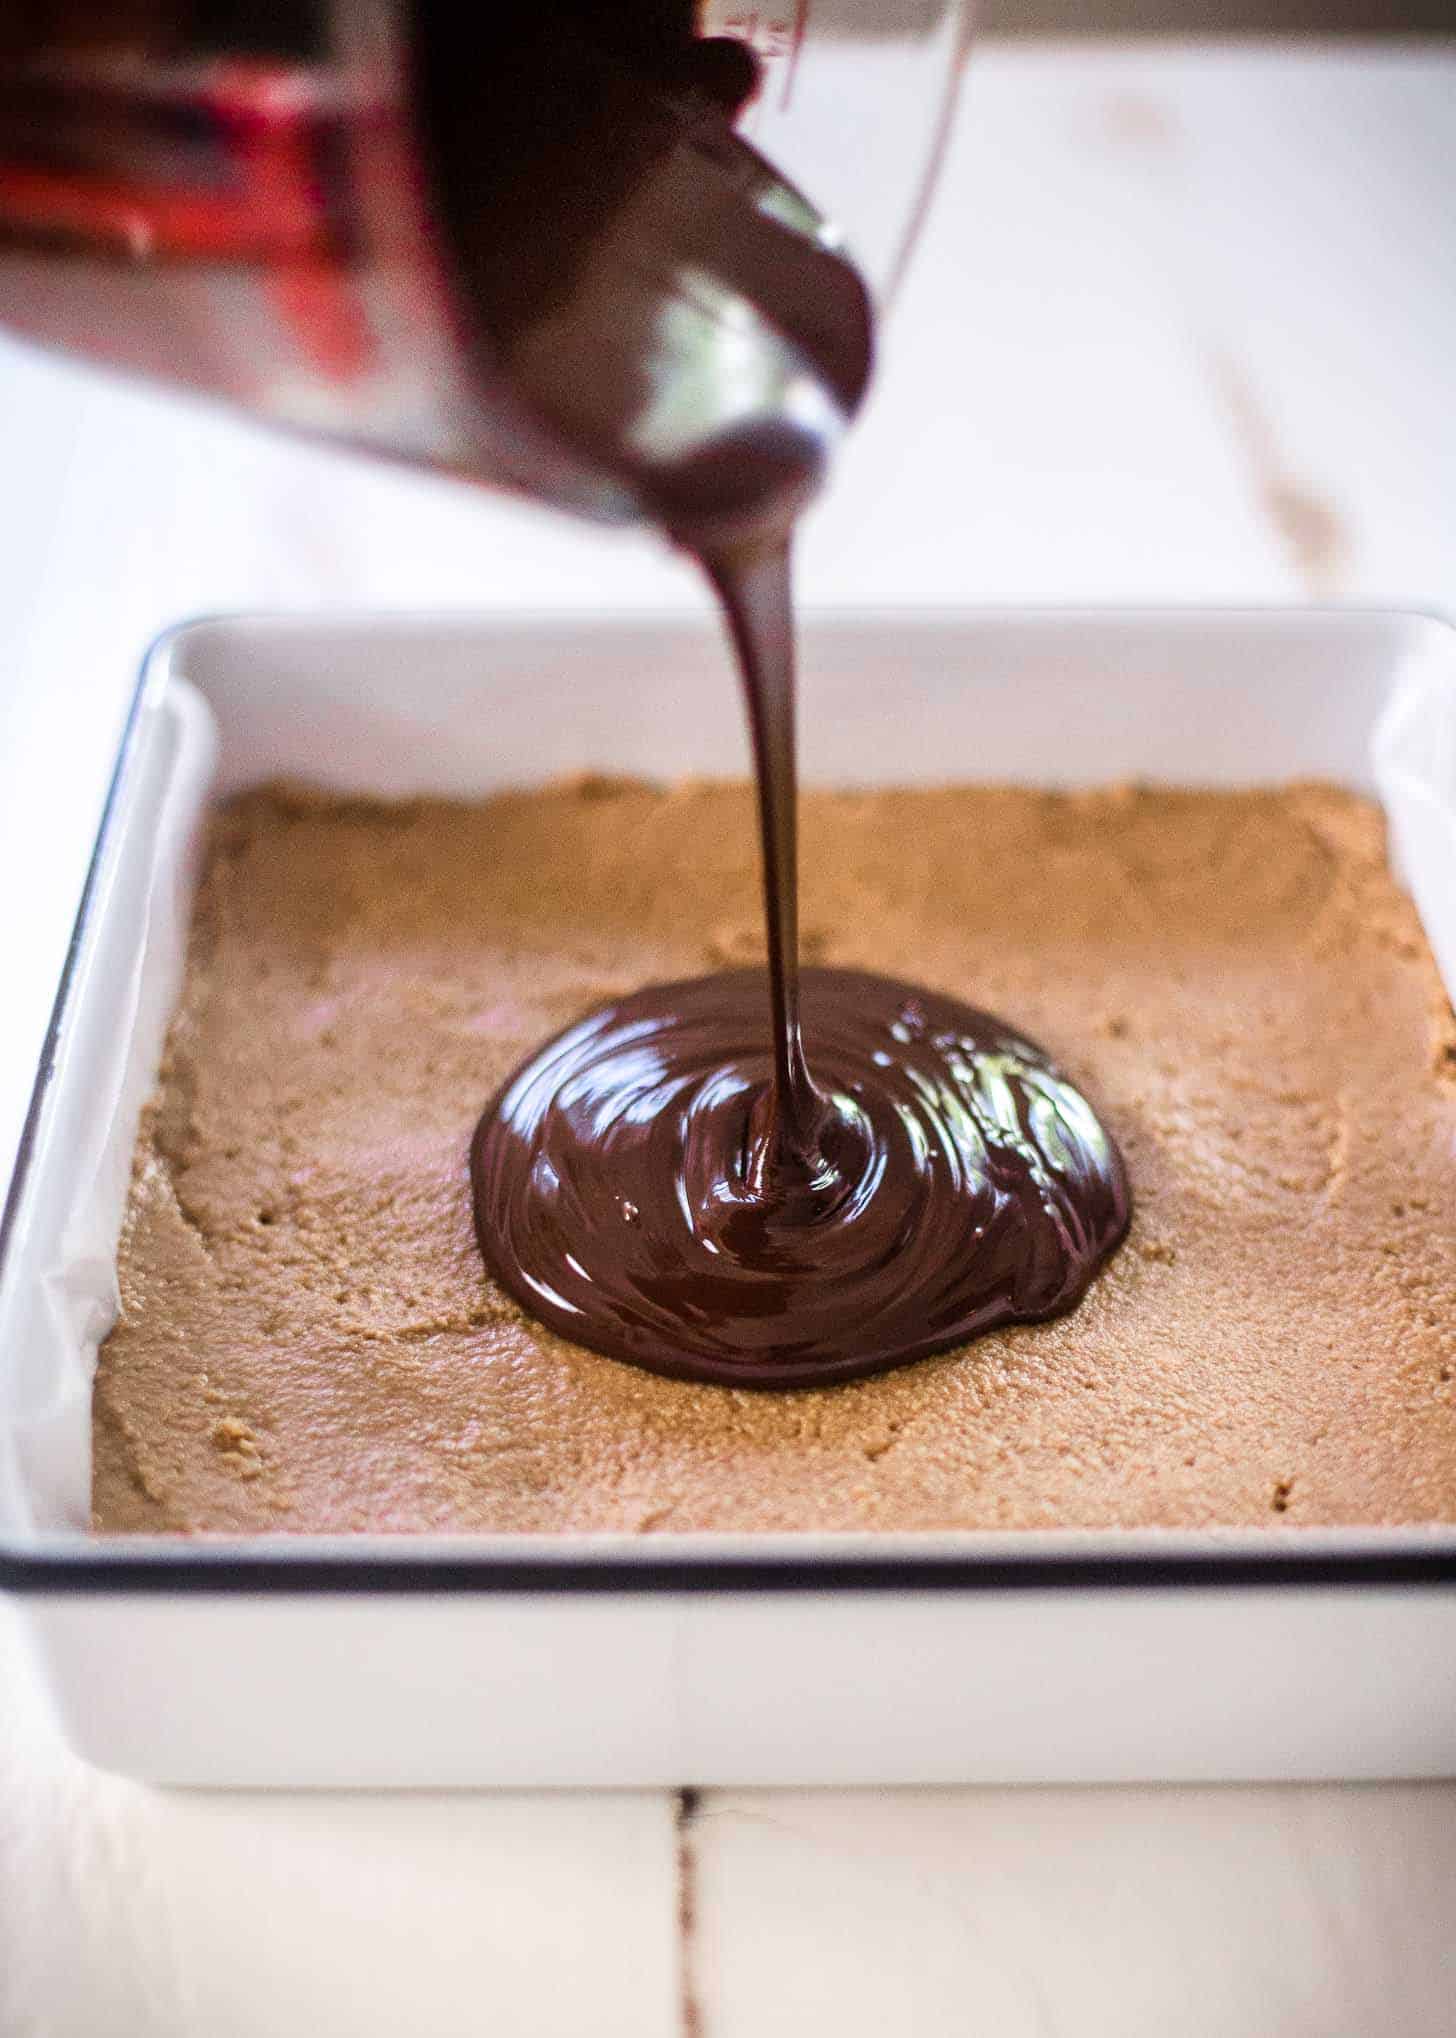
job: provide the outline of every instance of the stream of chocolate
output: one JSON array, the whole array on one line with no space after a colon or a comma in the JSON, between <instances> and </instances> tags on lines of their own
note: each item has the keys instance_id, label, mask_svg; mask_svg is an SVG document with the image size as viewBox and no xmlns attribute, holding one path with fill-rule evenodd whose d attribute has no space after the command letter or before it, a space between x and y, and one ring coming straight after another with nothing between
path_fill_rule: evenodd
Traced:
<instances>
[{"instance_id":1,"label":"stream of chocolate","mask_svg":"<svg viewBox=\"0 0 1456 2038\"><path fill-rule=\"evenodd\" d=\"M787 545L706 562L723 598L747 694L760 808L769 972L742 971L651 987L595 1010L547 1045L512 1078L480 1121L471 1156L477 1230L487 1264L527 1310L576 1343L666 1374L739 1386L804 1387L863 1375L952 1347L1001 1322L1042 1319L1073 1307L1128 1226L1129 1192L1117 1148L1084 1099L1038 1047L999 1020L955 1000L861 971L798 968L794 698Z\"/></svg>"},{"instance_id":2,"label":"stream of chocolate","mask_svg":"<svg viewBox=\"0 0 1456 2038\"><path fill-rule=\"evenodd\" d=\"M479 121L465 46L428 81L457 206L456 233L492 363L563 444L590 455L595 469L645 507L708 571L729 627L746 696L760 811L768 970L744 972L648 988L589 1014L530 1059L484 1113L470 1152L477 1234L488 1268L531 1313L577 1344L671 1375L745 1386L806 1386L865 1374L955 1345L996 1324L1070 1309L1126 1231L1130 1207L1121 1157L1088 1105L1038 1048L996 1019L952 999L862 972L798 969L797 798L790 530L863 395L873 342L868 294L830 229L734 132L732 118L754 75L744 51L692 40L690 8L671 0L642 50L604 49L599 14L577 7L522 19L494 57L499 120ZM539 118L540 78L550 79L553 119Z\"/></svg>"}]
</instances>

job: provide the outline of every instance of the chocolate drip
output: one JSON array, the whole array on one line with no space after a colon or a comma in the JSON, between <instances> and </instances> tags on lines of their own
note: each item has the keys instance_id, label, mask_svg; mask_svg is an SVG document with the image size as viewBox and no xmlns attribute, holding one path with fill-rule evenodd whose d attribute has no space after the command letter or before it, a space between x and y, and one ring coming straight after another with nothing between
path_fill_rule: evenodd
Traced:
<instances>
[{"instance_id":1,"label":"chocolate drip","mask_svg":"<svg viewBox=\"0 0 1456 2038\"><path fill-rule=\"evenodd\" d=\"M743 686L755 766L768 963L768 985L774 1048L774 1080L765 1102L762 1134L755 1151L754 1179L766 1190L775 1176L790 1171L812 1174L820 1162L827 1107L810 1076L805 1059L801 1027L798 940L796 727L793 625L789 543L783 539L736 554L706 554L703 563L717 591L731 637Z\"/></svg>"},{"instance_id":2,"label":"chocolate drip","mask_svg":"<svg viewBox=\"0 0 1456 2038\"><path fill-rule=\"evenodd\" d=\"M861 971L798 970L794 659L786 543L705 560L723 603L746 691L759 801L769 968L652 987L594 1012L545 1047L513 1079L483 1118L471 1152L476 1224L486 1261L523 1306L573 1341L669 1375L751 1387L806 1386L854 1377L941 1351L1005 1321L1041 1319L1072 1307L1127 1228L1130 1201L1119 1153L1086 1102L1036 1045L975 1008Z\"/></svg>"},{"instance_id":3,"label":"chocolate drip","mask_svg":"<svg viewBox=\"0 0 1456 2038\"><path fill-rule=\"evenodd\" d=\"M864 391L873 337L865 288L819 216L733 133L728 116L752 69L677 34L626 67L573 15L569 37L556 20L512 46L528 81L544 65L574 116L538 133L438 124L464 151L471 203L455 225L494 362L537 418L698 557L719 595L745 689L759 800L769 970L650 988L594 1013L539 1051L484 1114L471 1151L477 1232L488 1267L529 1310L575 1342L665 1373L741 1385L802 1386L864 1374L954 1345L995 1324L1069 1309L1126 1230L1130 1206L1120 1157L1086 1103L1035 1046L983 1012L862 972L798 971L797 806L790 531ZM503 214L522 228L519 244L498 234Z\"/></svg>"}]
</instances>

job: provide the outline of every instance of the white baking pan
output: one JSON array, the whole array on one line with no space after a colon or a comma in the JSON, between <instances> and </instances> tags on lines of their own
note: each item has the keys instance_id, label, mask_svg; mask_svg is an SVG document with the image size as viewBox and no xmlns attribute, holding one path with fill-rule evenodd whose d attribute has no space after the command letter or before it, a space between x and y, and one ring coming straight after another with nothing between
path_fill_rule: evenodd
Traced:
<instances>
[{"instance_id":1,"label":"white baking pan","mask_svg":"<svg viewBox=\"0 0 1456 2038\"><path fill-rule=\"evenodd\" d=\"M378 793L471 793L582 767L666 773L737 769L745 753L729 669L710 624L367 619L340 624L263 618L197 622L167 636L149 658L116 775L0 1237L0 1584L18 1595L65 1732L92 1761L143 1777L195 1784L631 1784L1413 1776L1456 1772L1456 1491L1450 1529L1230 1533L582 1538L101 1539L87 1532L90 1372L114 1302L112 1263L134 1133L178 980L198 820L208 794L280 772ZM812 621L805 630L805 775L827 783L992 778L1065 783L1128 775L1211 784L1322 775L1379 790L1448 983L1456 984L1456 632L1432 619L1355 613L896 615Z\"/></svg>"}]
</instances>

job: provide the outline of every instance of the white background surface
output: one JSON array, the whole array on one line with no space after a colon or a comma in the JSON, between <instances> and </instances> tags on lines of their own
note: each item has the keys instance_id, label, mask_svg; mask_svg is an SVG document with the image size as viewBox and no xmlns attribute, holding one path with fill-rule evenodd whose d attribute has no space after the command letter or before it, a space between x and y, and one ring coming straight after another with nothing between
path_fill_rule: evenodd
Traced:
<instances>
[{"instance_id":1,"label":"white background surface","mask_svg":"<svg viewBox=\"0 0 1456 2038\"><path fill-rule=\"evenodd\" d=\"M783 2033L1179 2034L1429 2038L1456 2031L1456 1793L1445 1786L1194 1791L857 1793L600 1797L168 1797L89 1773L57 1747L0 1612L0 2038L82 2034L628 2033L767 2038ZM811 602L1351 598L1451 608L1456 576L1456 62L1448 52L983 51L937 209L892 332L875 404L804 544L803 587ZM696 603L693 580L644 540L579 529L513 505L268 439L243 425L110 385L0 342L0 893L7 957L0 1007L0 1158L13 1147L131 677L146 638L177 615L226 606L432 603L591 609Z\"/></svg>"}]
</instances>

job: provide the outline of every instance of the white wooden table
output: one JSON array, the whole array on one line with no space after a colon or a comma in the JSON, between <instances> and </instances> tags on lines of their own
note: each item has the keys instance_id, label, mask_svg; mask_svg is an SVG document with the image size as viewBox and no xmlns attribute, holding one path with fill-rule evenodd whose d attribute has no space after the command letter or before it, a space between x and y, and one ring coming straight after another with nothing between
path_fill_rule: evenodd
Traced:
<instances>
[{"instance_id":1,"label":"white wooden table","mask_svg":"<svg viewBox=\"0 0 1456 2038\"><path fill-rule=\"evenodd\" d=\"M0 2033L5 2038L319 2038L415 2032L768 2038L804 2032L1214 2038L1437 2038L1456 2029L1456 1789L1414 1787L304 1798L157 1794L85 1771L58 1747L0 1612ZM1456 55L1438 50L1254 50L983 51L939 202L892 334L877 400L803 546L803 589L814 602L1348 599L1456 605ZM701 598L684 569L638 538L602 536L502 502L268 439L243 425L93 379L0 342L0 881L7 960L0 1010L0 1171L9 1163L130 680L145 639L168 619L218 606L383 603L599 608L687 604Z\"/></svg>"}]
</instances>

